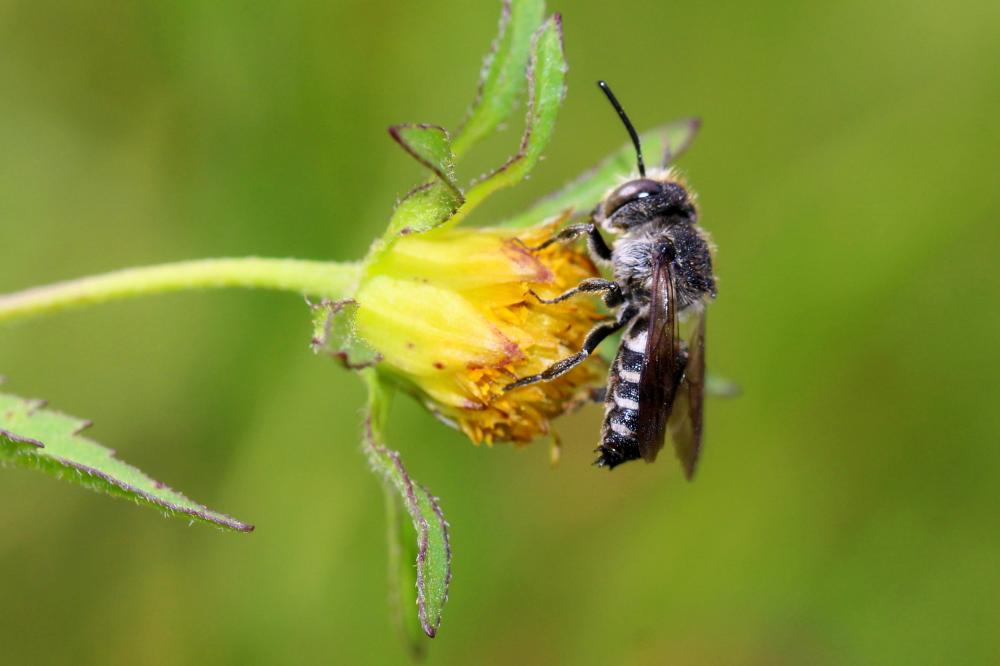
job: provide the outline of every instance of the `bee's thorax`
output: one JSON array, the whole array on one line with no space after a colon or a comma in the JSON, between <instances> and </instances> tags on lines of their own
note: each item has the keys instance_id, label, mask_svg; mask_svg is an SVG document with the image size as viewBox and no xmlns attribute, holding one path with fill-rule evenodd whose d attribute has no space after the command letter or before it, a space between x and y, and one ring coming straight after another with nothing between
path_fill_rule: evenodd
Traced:
<instances>
[{"instance_id":1,"label":"bee's thorax","mask_svg":"<svg viewBox=\"0 0 1000 666\"><path fill-rule=\"evenodd\" d=\"M654 267L664 244L671 248L673 257L671 266L675 280L678 312L715 295L715 285L709 246L702 232L694 225L681 223L665 224L660 221L655 221L633 228L615 242L612 251L612 263L615 280L625 288L628 300L638 306L648 304Z\"/></svg>"}]
</instances>

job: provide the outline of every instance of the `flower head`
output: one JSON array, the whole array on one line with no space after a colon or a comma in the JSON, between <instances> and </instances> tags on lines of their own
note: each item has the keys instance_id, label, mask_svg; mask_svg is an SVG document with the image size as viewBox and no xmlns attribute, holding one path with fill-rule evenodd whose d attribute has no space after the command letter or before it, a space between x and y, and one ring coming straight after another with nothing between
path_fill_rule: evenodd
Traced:
<instances>
[{"instance_id":1,"label":"flower head","mask_svg":"<svg viewBox=\"0 0 1000 666\"><path fill-rule=\"evenodd\" d=\"M459 428L476 443L502 441L525 443L549 431L549 419L561 414L600 373L596 358L553 380L506 392L503 388L516 379L537 372L579 350L589 329L603 317L586 297L549 305L540 303L531 293L549 299L598 272L583 251L556 243L538 252L530 249L545 240L563 219L524 230L439 228L423 234L402 237L370 266L356 294L355 334L379 353L379 369L420 398L441 419Z\"/></svg>"}]
</instances>

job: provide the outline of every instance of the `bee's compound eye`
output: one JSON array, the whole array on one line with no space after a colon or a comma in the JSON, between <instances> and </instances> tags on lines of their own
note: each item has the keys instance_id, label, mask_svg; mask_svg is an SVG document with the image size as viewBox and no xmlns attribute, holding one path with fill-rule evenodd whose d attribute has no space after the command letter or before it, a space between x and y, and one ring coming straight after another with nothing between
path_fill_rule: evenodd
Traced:
<instances>
[{"instance_id":1,"label":"bee's compound eye","mask_svg":"<svg viewBox=\"0 0 1000 666\"><path fill-rule=\"evenodd\" d=\"M609 217L617 210L626 204L649 196L661 193L663 189L662 183L649 179L636 179L623 184L613 191L606 200L604 208L605 216Z\"/></svg>"}]
</instances>

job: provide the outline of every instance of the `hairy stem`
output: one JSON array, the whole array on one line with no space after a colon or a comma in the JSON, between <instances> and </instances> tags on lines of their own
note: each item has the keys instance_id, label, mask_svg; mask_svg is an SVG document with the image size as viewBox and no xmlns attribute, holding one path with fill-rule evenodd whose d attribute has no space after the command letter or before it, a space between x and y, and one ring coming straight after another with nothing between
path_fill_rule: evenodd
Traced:
<instances>
[{"instance_id":1,"label":"hairy stem","mask_svg":"<svg viewBox=\"0 0 1000 666\"><path fill-rule=\"evenodd\" d=\"M341 298L351 293L360 274L360 264L340 263L287 259L272 259L249 257L197 260L121 270L105 274L66 281L0 296L0 323L68 308L94 305L114 300L174 291L237 287L283 290L318 297Z\"/></svg>"}]
</instances>

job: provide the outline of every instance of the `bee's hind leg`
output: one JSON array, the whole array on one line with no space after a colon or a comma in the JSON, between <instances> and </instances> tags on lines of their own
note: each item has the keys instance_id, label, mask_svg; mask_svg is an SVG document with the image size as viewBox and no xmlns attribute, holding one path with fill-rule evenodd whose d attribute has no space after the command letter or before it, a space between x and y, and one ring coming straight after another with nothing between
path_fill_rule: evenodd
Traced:
<instances>
[{"instance_id":1,"label":"bee's hind leg","mask_svg":"<svg viewBox=\"0 0 1000 666\"><path fill-rule=\"evenodd\" d=\"M585 292L597 293L604 292L603 300L607 306L614 307L621 304L624 300L622 288L617 282L600 278L588 278L583 280L575 287L551 299L544 299L533 291L529 292L542 304L554 304L564 301L578 293Z\"/></svg>"},{"instance_id":2,"label":"bee's hind leg","mask_svg":"<svg viewBox=\"0 0 1000 666\"><path fill-rule=\"evenodd\" d=\"M569 357L556 362L538 374L522 378L503 388L507 391L542 381L548 381L559 377L586 360L603 340L620 330L637 313L631 308L623 308L613 322L607 322L594 327L586 336L581 351Z\"/></svg>"}]
</instances>

